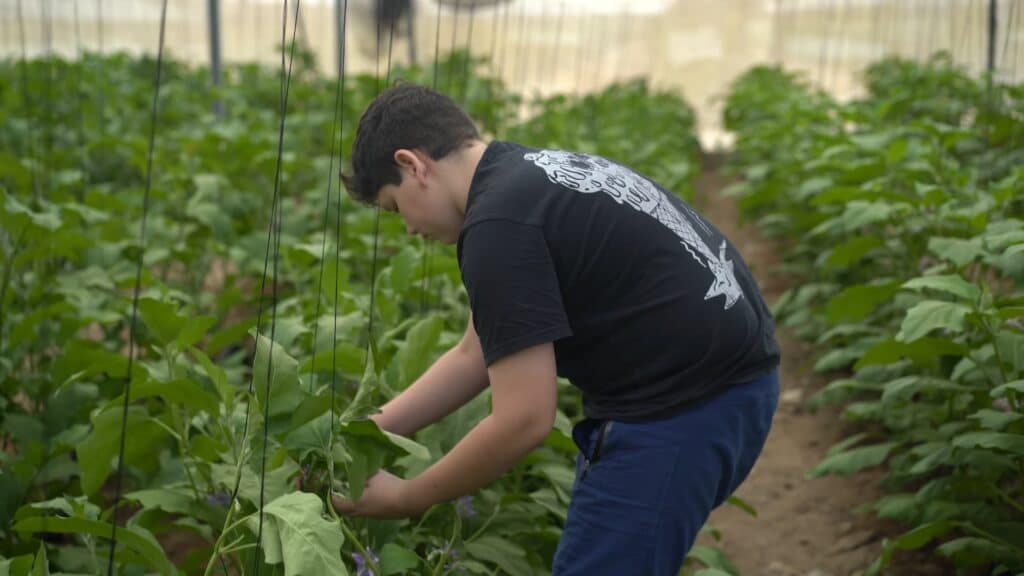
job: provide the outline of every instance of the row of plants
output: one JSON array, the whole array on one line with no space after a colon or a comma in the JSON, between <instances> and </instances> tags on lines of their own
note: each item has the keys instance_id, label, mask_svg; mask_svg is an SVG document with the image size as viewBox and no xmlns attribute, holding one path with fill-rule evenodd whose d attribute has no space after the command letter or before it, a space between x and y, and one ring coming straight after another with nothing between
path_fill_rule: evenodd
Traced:
<instances>
[{"instance_id":1,"label":"row of plants","mask_svg":"<svg viewBox=\"0 0 1024 576\"><path fill-rule=\"evenodd\" d=\"M813 86L802 76L771 65L752 69L731 85L723 120L738 140L729 166L741 179L727 191L738 196L742 213L781 246L780 268L795 281L773 308L780 322L820 351L812 370L830 375L830 382L810 399L811 406L841 404L843 419L852 422L851 431L808 475L849 475L884 464L884 496L864 507L880 517L897 520L908 528L902 535L886 539L870 574L884 569L899 550L924 549L967 573L1018 574L1024 566L1024 221L1024 87L971 76L954 66L947 54L938 54L924 63L885 58L865 71L866 96L843 104Z\"/></svg>"},{"instance_id":2,"label":"row of plants","mask_svg":"<svg viewBox=\"0 0 1024 576\"><path fill-rule=\"evenodd\" d=\"M298 52L290 78L280 180L281 236L269 243L282 83L279 71L251 65L228 66L222 89L211 89L206 72L167 58L163 63L145 242L139 245L156 62L154 58L87 54L79 61L48 59L0 62L0 458L0 559L0 569L12 574L104 572L112 523L118 523L117 571L124 574L282 571L286 574L348 574L546 573L558 541L574 477L570 422L580 415L578 392L563 384L556 427L543 446L489 488L411 519L385 521L338 517L325 500L328 487L357 498L366 479L381 467L408 478L431 465L490 411L486 392L446 419L407 439L381 431L366 416L407 386L459 338L468 317L454 250L409 239L399 218L359 206L338 186L337 170L350 149L358 117L383 83L373 76L349 76L339 99L335 80L318 76L310 53ZM458 97L487 135L513 135L527 145L588 149L643 168L684 195L696 170L693 112L677 95L652 92L641 82L615 86L583 99L558 98L542 104L538 118L519 127L513 120L520 99L483 72L486 64L456 53L439 64L441 79L469 71ZM720 551L700 546L689 563L709 574L736 572ZM114 511L116 460L125 423L124 504ZM143 261L137 329L130 347L133 289L138 255ZM390 76L428 84L434 82L432 69L398 68ZM130 378L132 395L125 422L122 395ZM667 124L678 128L671 137L650 138ZM591 124L565 121L587 113Z\"/></svg>"}]
</instances>

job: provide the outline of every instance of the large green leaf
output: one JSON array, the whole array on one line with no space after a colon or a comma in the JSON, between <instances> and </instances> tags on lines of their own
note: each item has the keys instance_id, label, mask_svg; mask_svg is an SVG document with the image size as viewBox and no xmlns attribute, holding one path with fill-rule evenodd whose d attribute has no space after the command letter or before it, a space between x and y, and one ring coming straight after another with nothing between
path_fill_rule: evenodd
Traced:
<instances>
[{"instance_id":1,"label":"large green leaf","mask_svg":"<svg viewBox=\"0 0 1024 576\"><path fill-rule=\"evenodd\" d=\"M977 302L981 294L980 289L958 275L942 275L938 276L928 276L915 278L902 284L903 289L920 291L926 289L947 293L955 296L970 303Z\"/></svg>"},{"instance_id":2,"label":"large green leaf","mask_svg":"<svg viewBox=\"0 0 1024 576\"><path fill-rule=\"evenodd\" d=\"M437 346L437 342L445 325L439 316L431 316L415 324L409 331L404 345L398 352L400 386L404 389L425 371L434 360L431 353Z\"/></svg>"},{"instance_id":3,"label":"large green leaf","mask_svg":"<svg viewBox=\"0 0 1024 576\"><path fill-rule=\"evenodd\" d=\"M134 401L150 397L159 397L170 403L196 410L204 411L213 416L219 415L220 405L217 398L208 392L196 382L186 379L179 379L168 382L164 382L153 380L147 380L133 385L131 393L131 400ZM108 403L108 409L123 404L123 395L115 398Z\"/></svg>"},{"instance_id":4,"label":"large green leaf","mask_svg":"<svg viewBox=\"0 0 1024 576\"><path fill-rule=\"evenodd\" d=\"M973 432L954 438L953 445L960 448L975 448L994 449L1009 452L1020 456L1024 456L1024 435L1020 434L991 432Z\"/></svg>"},{"instance_id":5,"label":"large green leaf","mask_svg":"<svg viewBox=\"0 0 1024 576\"><path fill-rule=\"evenodd\" d=\"M35 533L85 534L101 538L109 538L112 531L111 525L105 522L81 518L47 517L35 516L17 522L12 529L16 532ZM120 544L125 545L137 552L139 558L145 561L147 565L162 574L170 576L176 576L177 571L167 558L162 548L152 535L137 526L118 526L116 538Z\"/></svg>"},{"instance_id":6,"label":"large green leaf","mask_svg":"<svg viewBox=\"0 0 1024 576\"><path fill-rule=\"evenodd\" d=\"M93 419L93 428L88 437L76 446L81 474L82 491L89 496L99 491L103 483L113 468L120 446L122 418L122 406L112 406L98 413ZM155 461L168 435L165 429L155 422L141 406L129 406L125 443L125 464L136 464Z\"/></svg>"},{"instance_id":7,"label":"large green leaf","mask_svg":"<svg viewBox=\"0 0 1024 576\"><path fill-rule=\"evenodd\" d=\"M827 456L807 473L808 478L815 478L830 474L844 477L849 476L866 468L876 466L885 461L891 451L898 446L900 442L886 442L879 444L855 448Z\"/></svg>"},{"instance_id":8,"label":"large green leaf","mask_svg":"<svg viewBox=\"0 0 1024 576\"><path fill-rule=\"evenodd\" d=\"M965 327L967 315L971 313L971 308L964 305L941 301L927 300L917 304L907 312L896 339L902 342L911 342L925 336L934 330L941 329L955 333L962 331Z\"/></svg>"},{"instance_id":9,"label":"large green leaf","mask_svg":"<svg viewBox=\"0 0 1024 576\"><path fill-rule=\"evenodd\" d=\"M867 574L872 575L876 574L883 568L889 564L894 553L898 550L912 550L920 548L935 539L943 536L956 527L954 523L946 521L937 521L919 526L905 533L894 540L884 539L882 553L869 568Z\"/></svg>"},{"instance_id":10,"label":"large green leaf","mask_svg":"<svg viewBox=\"0 0 1024 576\"><path fill-rule=\"evenodd\" d=\"M293 492L273 500L264 507L263 548L266 561L270 564L284 563L285 576L317 574L348 575L347 569L341 559L341 548L344 541L344 534L338 524L325 518L322 500L314 494L303 492ZM250 527L255 534L257 518L249 520Z\"/></svg>"},{"instance_id":11,"label":"large green leaf","mask_svg":"<svg viewBox=\"0 0 1024 576\"><path fill-rule=\"evenodd\" d=\"M945 356L962 356L968 353L968 347L948 339L924 337L910 342L903 342L888 338L878 342L865 352L854 366L855 370L872 365L883 364L892 364L908 358L918 365L936 366L938 358Z\"/></svg>"},{"instance_id":12,"label":"large green leaf","mask_svg":"<svg viewBox=\"0 0 1024 576\"><path fill-rule=\"evenodd\" d=\"M139 300L139 314L143 321L161 344L166 346L174 343L183 349L198 342L215 323L215 318L208 316L203 316L191 318L178 314L177 307L170 303L146 298Z\"/></svg>"},{"instance_id":13,"label":"large green leaf","mask_svg":"<svg viewBox=\"0 0 1024 576\"><path fill-rule=\"evenodd\" d=\"M531 576L533 571L526 559L526 552L518 545L506 539L495 536L486 535L465 544L468 554L472 557L495 564L502 570L506 572L511 576Z\"/></svg>"},{"instance_id":14,"label":"large green leaf","mask_svg":"<svg viewBox=\"0 0 1024 576\"><path fill-rule=\"evenodd\" d=\"M257 341L257 350L253 365L253 383L261 408L268 402L267 395L268 369L273 372L270 374L269 403L269 417L289 415L301 404L308 394L300 385L298 374L298 362L284 350L281 344L272 341L263 335L259 335Z\"/></svg>"},{"instance_id":15,"label":"large green leaf","mask_svg":"<svg viewBox=\"0 0 1024 576\"><path fill-rule=\"evenodd\" d=\"M855 322L861 321L880 305L890 300L899 288L899 284L895 282L885 282L887 283L854 285L845 289L830 300L827 309L827 319L830 324L837 324L844 321Z\"/></svg>"},{"instance_id":16,"label":"large green leaf","mask_svg":"<svg viewBox=\"0 0 1024 576\"><path fill-rule=\"evenodd\" d=\"M390 542L384 545L379 556L382 576L389 576L395 574L402 574L414 569L420 565L420 559L413 551Z\"/></svg>"},{"instance_id":17,"label":"large green leaf","mask_svg":"<svg viewBox=\"0 0 1024 576\"><path fill-rule=\"evenodd\" d=\"M928 248L933 254L951 262L961 268L984 255L984 251L982 248L980 240L976 239L967 240L958 238L951 238L937 237L929 239Z\"/></svg>"},{"instance_id":18,"label":"large green leaf","mask_svg":"<svg viewBox=\"0 0 1024 576\"><path fill-rule=\"evenodd\" d=\"M702 545L694 545L688 553L688 557L696 559L709 569L713 569L721 571L733 576L738 576L739 572L735 565L729 559L722 550L708 546Z\"/></svg>"}]
</instances>

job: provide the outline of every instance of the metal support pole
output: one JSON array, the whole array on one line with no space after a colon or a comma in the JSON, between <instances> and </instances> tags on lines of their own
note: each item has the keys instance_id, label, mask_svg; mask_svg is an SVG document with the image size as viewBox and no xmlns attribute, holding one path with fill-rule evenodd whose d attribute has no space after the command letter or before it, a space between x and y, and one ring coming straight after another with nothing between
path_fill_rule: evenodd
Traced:
<instances>
[{"instance_id":1,"label":"metal support pole","mask_svg":"<svg viewBox=\"0 0 1024 576\"><path fill-rule=\"evenodd\" d=\"M346 56L344 32L346 23L345 20L347 11L343 5L343 2L347 3L347 0L335 0L336 42L337 51L336 53L337 73L340 78L344 74L345 66L345 58Z\"/></svg>"},{"instance_id":2,"label":"metal support pole","mask_svg":"<svg viewBox=\"0 0 1024 576\"><path fill-rule=\"evenodd\" d=\"M219 0L208 0L209 13L208 17L209 23L209 36L211 63L211 77L212 83L215 89L219 89L222 85L222 77L221 60ZM223 101L218 97L214 104L214 112L219 117L223 117L225 112Z\"/></svg>"},{"instance_id":3,"label":"metal support pole","mask_svg":"<svg viewBox=\"0 0 1024 576\"><path fill-rule=\"evenodd\" d=\"M998 29L998 23L997 19L998 13L998 0L989 0L988 29L987 60L987 69L990 75L994 72L996 64L996 49Z\"/></svg>"}]
</instances>

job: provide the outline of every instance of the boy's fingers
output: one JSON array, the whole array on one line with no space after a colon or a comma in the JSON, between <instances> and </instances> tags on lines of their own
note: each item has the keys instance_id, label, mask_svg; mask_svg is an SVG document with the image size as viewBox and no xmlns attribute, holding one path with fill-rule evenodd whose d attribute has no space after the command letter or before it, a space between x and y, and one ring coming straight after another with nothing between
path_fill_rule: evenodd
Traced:
<instances>
[{"instance_id":1,"label":"boy's fingers","mask_svg":"<svg viewBox=\"0 0 1024 576\"><path fill-rule=\"evenodd\" d=\"M343 498L332 494L332 502L337 512L344 515L351 515L355 513L355 504L349 499Z\"/></svg>"}]
</instances>

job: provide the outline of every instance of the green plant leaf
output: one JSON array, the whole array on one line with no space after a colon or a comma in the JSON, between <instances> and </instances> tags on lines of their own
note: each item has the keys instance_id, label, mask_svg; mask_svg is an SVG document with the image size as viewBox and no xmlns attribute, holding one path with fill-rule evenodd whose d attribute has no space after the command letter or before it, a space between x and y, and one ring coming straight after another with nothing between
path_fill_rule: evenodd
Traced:
<instances>
[{"instance_id":1,"label":"green plant leaf","mask_svg":"<svg viewBox=\"0 0 1024 576\"><path fill-rule=\"evenodd\" d=\"M506 572L511 576L531 576L533 571L526 559L526 553L520 546L506 539L494 536L484 535L477 539L466 543L465 547L468 554L472 557L495 564L502 570Z\"/></svg>"},{"instance_id":2,"label":"green plant leaf","mask_svg":"<svg viewBox=\"0 0 1024 576\"><path fill-rule=\"evenodd\" d=\"M900 286L905 289L919 291L926 289L947 293L955 296L970 303L976 303L982 294L978 287L965 280L960 275L941 275L939 276L929 276L914 278Z\"/></svg>"},{"instance_id":3,"label":"green plant leaf","mask_svg":"<svg viewBox=\"0 0 1024 576\"><path fill-rule=\"evenodd\" d=\"M834 475L842 477L850 476L864 469L879 465L886 460L890 452L901 444L897 442L885 442L885 443L855 448L828 456L816 465L806 474L808 478L816 478L828 475Z\"/></svg>"},{"instance_id":4,"label":"green plant leaf","mask_svg":"<svg viewBox=\"0 0 1024 576\"><path fill-rule=\"evenodd\" d=\"M830 324L837 324L844 321L858 322L864 319L881 304L889 301L899 288L899 284L895 282L888 282L868 285L864 284L851 286L845 289L830 300L827 307L827 319Z\"/></svg>"},{"instance_id":5,"label":"green plant leaf","mask_svg":"<svg viewBox=\"0 0 1024 576\"><path fill-rule=\"evenodd\" d=\"M348 572L340 556L341 548L344 541L344 534L338 524L325 518L322 500L317 495L304 492L293 492L275 499L264 507L263 549L267 563L272 564L283 562L285 576L316 574L335 574L347 576ZM257 518L248 521L255 534Z\"/></svg>"},{"instance_id":6,"label":"green plant leaf","mask_svg":"<svg viewBox=\"0 0 1024 576\"><path fill-rule=\"evenodd\" d=\"M980 240L976 239L966 240L958 238L951 238L936 237L929 239L928 250L937 256L951 262L959 268L961 268L973 261L982 257L984 253Z\"/></svg>"},{"instance_id":7,"label":"green plant leaf","mask_svg":"<svg viewBox=\"0 0 1024 576\"><path fill-rule=\"evenodd\" d=\"M267 402L268 367L272 372L270 376L270 398L269 413L271 417L289 415L299 406L308 395L301 387L298 376L298 362L284 350L281 344L273 342L263 335L258 335L257 348L253 366L253 383L257 397L262 408Z\"/></svg>"},{"instance_id":8,"label":"green plant leaf","mask_svg":"<svg viewBox=\"0 0 1024 576\"><path fill-rule=\"evenodd\" d=\"M119 406L112 406L102 411L92 419L93 428L88 437L76 446L81 474L82 491L89 496L97 493L114 466L119 450L123 409ZM151 419L145 409L139 406L129 407L126 431L125 456L125 464L137 464L147 461L154 461L167 436L166 430Z\"/></svg>"},{"instance_id":9,"label":"green plant leaf","mask_svg":"<svg viewBox=\"0 0 1024 576\"><path fill-rule=\"evenodd\" d=\"M16 523L12 529L14 532L37 533L85 534L105 539L110 537L112 529L110 523L82 518L43 517L37 516L24 519ZM138 526L119 526L117 530L117 539L120 544L127 546L137 552L139 559L145 561L147 566L167 576L177 576L177 571L167 558L162 548L153 536Z\"/></svg>"},{"instance_id":10,"label":"green plant leaf","mask_svg":"<svg viewBox=\"0 0 1024 576\"><path fill-rule=\"evenodd\" d=\"M398 352L399 372L399 384L403 390L425 371L430 365L434 359L430 352L435 349L444 326L443 322L439 316L432 316L418 322L409 330L405 343Z\"/></svg>"},{"instance_id":11,"label":"green plant leaf","mask_svg":"<svg viewBox=\"0 0 1024 576\"><path fill-rule=\"evenodd\" d=\"M379 555L380 560L379 564L383 576L405 573L416 568L420 565L420 559L413 551L390 542L383 546Z\"/></svg>"},{"instance_id":12,"label":"green plant leaf","mask_svg":"<svg viewBox=\"0 0 1024 576\"><path fill-rule=\"evenodd\" d=\"M989 432L972 432L958 437L953 440L953 446L960 448L975 448L994 449L1009 452L1020 456L1024 456L1024 435L1020 434Z\"/></svg>"},{"instance_id":13,"label":"green plant leaf","mask_svg":"<svg viewBox=\"0 0 1024 576\"><path fill-rule=\"evenodd\" d=\"M938 521L921 525L905 533L894 540L884 539L881 554L869 568L866 574L871 575L877 574L883 568L889 564L894 553L898 550L912 550L920 548L935 539L943 536L955 527L954 523L946 521Z\"/></svg>"},{"instance_id":14,"label":"green plant leaf","mask_svg":"<svg viewBox=\"0 0 1024 576\"><path fill-rule=\"evenodd\" d=\"M961 331L965 328L967 315L971 312L971 308L964 305L941 301L927 300L919 303L909 310L904 318L899 332L895 338L900 342L911 342L925 336L933 330L940 329L955 332Z\"/></svg>"},{"instance_id":15,"label":"green plant leaf","mask_svg":"<svg viewBox=\"0 0 1024 576\"><path fill-rule=\"evenodd\" d=\"M855 364L854 368L858 370L867 366L891 364L907 359L912 360L915 364L934 367L941 356L965 356L968 352L968 347L949 339L924 337L911 342L903 342L888 338L880 341L867 350Z\"/></svg>"},{"instance_id":16,"label":"green plant leaf","mask_svg":"<svg viewBox=\"0 0 1024 576\"><path fill-rule=\"evenodd\" d=\"M216 416L220 411L220 404L217 398L208 392L201 386L192 380L182 379L166 382L147 379L132 386L131 397L132 402L149 397L160 397L169 403L196 410L204 411L211 415ZM123 404L123 394L111 400L108 404L107 410Z\"/></svg>"},{"instance_id":17,"label":"green plant leaf","mask_svg":"<svg viewBox=\"0 0 1024 576\"><path fill-rule=\"evenodd\" d=\"M714 569L722 571L732 576L739 576L739 571L722 550L708 546L702 545L694 545L688 553L688 557L696 559L709 569Z\"/></svg>"}]
</instances>

